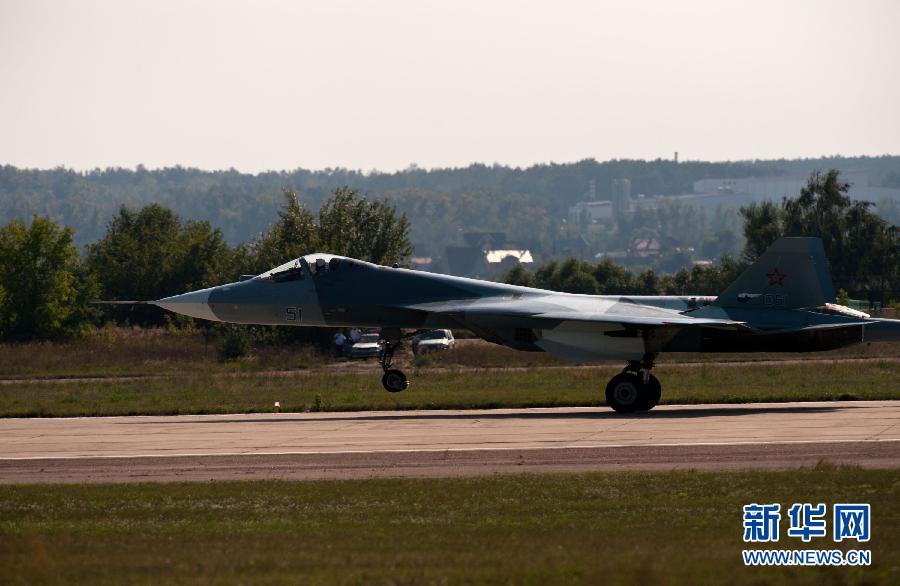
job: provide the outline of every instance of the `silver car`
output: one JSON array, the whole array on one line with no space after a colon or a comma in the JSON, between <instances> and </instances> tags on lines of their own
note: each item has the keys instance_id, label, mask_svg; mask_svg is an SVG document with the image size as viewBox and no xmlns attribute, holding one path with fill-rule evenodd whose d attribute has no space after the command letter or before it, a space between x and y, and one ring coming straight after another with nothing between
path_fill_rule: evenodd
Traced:
<instances>
[{"instance_id":1,"label":"silver car","mask_svg":"<svg viewBox=\"0 0 900 586\"><path fill-rule=\"evenodd\" d=\"M417 335L413 338L411 343L413 352L417 355L422 354L450 349L455 346L455 339L450 329L435 329Z\"/></svg>"}]
</instances>

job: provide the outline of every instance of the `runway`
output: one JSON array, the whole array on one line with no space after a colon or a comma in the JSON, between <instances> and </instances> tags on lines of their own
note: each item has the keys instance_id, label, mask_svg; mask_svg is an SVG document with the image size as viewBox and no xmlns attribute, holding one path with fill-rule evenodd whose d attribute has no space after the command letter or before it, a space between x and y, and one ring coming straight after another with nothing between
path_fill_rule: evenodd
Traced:
<instances>
[{"instance_id":1,"label":"runway","mask_svg":"<svg viewBox=\"0 0 900 586\"><path fill-rule=\"evenodd\" d=\"M137 417L0 419L0 483L45 482L114 482L273 478L305 479L413 476L449 476L519 472L614 470L784 468L814 465L822 461L873 467L900 467L900 401L871 401L725 405L661 406L646 414L623 416L604 408L515 409Z\"/></svg>"}]
</instances>

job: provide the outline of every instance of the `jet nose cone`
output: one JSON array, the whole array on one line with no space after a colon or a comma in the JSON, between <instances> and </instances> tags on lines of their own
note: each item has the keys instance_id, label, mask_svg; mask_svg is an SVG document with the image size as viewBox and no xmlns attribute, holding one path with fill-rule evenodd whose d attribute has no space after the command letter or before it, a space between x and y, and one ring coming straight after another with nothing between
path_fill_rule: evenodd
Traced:
<instances>
[{"instance_id":1,"label":"jet nose cone","mask_svg":"<svg viewBox=\"0 0 900 586\"><path fill-rule=\"evenodd\" d=\"M154 302L155 305L176 313L196 318L214 321L220 321L214 314L209 305L209 298L211 291L215 288L209 288L169 297Z\"/></svg>"}]
</instances>

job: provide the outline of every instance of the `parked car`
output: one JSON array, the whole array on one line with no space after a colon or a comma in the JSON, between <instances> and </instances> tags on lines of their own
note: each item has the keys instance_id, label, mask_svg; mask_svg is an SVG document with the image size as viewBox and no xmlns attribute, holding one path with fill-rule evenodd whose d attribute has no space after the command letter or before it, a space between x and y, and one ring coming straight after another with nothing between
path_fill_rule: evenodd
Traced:
<instances>
[{"instance_id":1,"label":"parked car","mask_svg":"<svg viewBox=\"0 0 900 586\"><path fill-rule=\"evenodd\" d=\"M437 329L421 333L413 337L411 344L413 352L417 355L432 352L446 350L455 347L455 340L451 331L447 329Z\"/></svg>"},{"instance_id":2,"label":"parked car","mask_svg":"<svg viewBox=\"0 0 900 586\"><path fill-rule=\"evenodd\" d=\"M361 359L378 358L383 351L383 345L381 342L379 333L364 333L356 343L354 343L347 348L346 357L353 359Z\"/></svg>"}]
</instances>

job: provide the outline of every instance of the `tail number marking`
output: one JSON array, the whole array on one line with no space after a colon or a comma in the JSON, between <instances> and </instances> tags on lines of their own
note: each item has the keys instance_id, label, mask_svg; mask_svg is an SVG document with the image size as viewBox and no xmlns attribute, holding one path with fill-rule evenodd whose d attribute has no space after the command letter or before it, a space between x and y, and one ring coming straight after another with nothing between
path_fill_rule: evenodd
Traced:
<instances>
[{"instance_id":1,"label":"tail number marking","mask_svg":"<svg viewBox=\"0 0 900 586\"><path fill-rule=\"evenodd\" d=\"M764 304L768 306L778 307L782 307L786 306L786 296L781 294L768 294L768 293L764 295Z\"/></svg>"},{"instance_id":2,"label":"tail number marking","mask_svg":"<svg viewBox=\"0 0 900 586\"><path fill-rule=\"evenodd\" d=\"M300 321L301 317L301 310L297 307L285 307L285 319L288 321Z\"/></svg>"}]
</instances>

